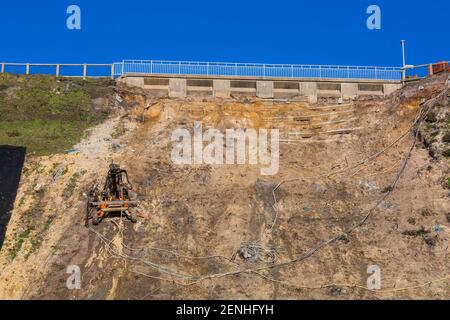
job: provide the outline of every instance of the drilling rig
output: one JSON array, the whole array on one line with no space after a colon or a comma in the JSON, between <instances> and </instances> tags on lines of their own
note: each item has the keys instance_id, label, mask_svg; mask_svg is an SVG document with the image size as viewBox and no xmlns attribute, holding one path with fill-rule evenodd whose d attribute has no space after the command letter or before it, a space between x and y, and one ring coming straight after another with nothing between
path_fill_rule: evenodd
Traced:
<instances>
[{"instance_id":1,"label":"drilling rig","mask_svg":"<svg viewBox=\"0 0 450 320\"><path fill-rule=\"evenodd\" d=\"M97 182L89 189L85 223L87 227L91 218L93 225L98 225L103 219L109 215L115 215L126 216L131 222L136 223L137 221L137 207L139 203L136 199L134 192L132 192L132 185L129 180L127 170L121 169L119 165L112 163L109 168L102 190L101 191Z\"/></svg>"}]
</instances>

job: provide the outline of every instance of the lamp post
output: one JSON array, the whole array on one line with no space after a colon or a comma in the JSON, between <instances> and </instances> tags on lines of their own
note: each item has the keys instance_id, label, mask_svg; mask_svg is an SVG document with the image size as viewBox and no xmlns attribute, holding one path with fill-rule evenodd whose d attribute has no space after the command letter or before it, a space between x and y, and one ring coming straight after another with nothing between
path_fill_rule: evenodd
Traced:
<instances>
[{"instance_id":1,"label":"lamp post","mask_svg":"<svg viewBox=\"0 0 450 320\"><path fill-rule=\"evenodd\" d=\"M403 67L407 66L406 65L405 56L405 46L406 42L405 40L401 40L401 43L400 41L402 48L402 55L403 61L402 59L403 63Z\"/></svg>"},{"instance_id":2,"label":"lamp post","mask_svg":"<svg viewBox=\"0 0 450 320\"><path fill-rule=\"evenodd\" d=\"M406 77L406 69L405 52L405 45L406 41L405 40L401 40L400 42L402 49L402 64L403 62L402 71L402 80L405 81Z\"/></svg>"}]
</instances>

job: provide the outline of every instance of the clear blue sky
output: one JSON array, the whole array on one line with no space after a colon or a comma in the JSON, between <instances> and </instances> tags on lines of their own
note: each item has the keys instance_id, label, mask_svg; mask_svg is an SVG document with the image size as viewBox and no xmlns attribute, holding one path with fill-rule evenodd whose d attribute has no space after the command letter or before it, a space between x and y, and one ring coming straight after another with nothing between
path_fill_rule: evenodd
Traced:
<instances>
[{"instance_id":1,"label":"clear blue sky","mask_svg":"<svg viewBox=\"0 0 450 320\"><path fill-rule=\"evenodd\" d=\"M117 0L47 0L31 1L16 0L0 2L0 60L7 62L96 63L108 63L125 59L157 59L244 62L364 65L401 66L400 38L407 39L407 61L410 65L450 59L450 0L385 0L369 1L363 0L321 1L279 0L275 1L215 0L189 1ZM80 5L82 13L82 30L69 31L66 26L66 8L72 4ZM366 26L366 9L371 3L381 7L381 30L369 30Z\"/></svg>"}]
</instances>

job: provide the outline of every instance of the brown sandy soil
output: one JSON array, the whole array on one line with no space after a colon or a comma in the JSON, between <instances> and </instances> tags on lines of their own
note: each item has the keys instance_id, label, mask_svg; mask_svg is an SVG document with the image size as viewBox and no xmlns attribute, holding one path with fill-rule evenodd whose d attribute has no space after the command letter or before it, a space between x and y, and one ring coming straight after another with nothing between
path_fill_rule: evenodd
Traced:
<instances>
[{"instance_id":1,"label":"brown sandy soil","mask_svg":"<svg viewBox=\"0 0 450 320\"><path fill-rule=\"evenodd\" d=\"M373 97L340 105L330 104L311 105L300 102L276 102L246 99L191 99L181 100L152 98L147 92L122 88L123 116L112 118L94 128L90 136L77 146L81 154L28 158L0 259L0 298L47 299L433 299L449 299L450 192L444 179L450 175L448 159L434 152L430 156L430 143L423 143L427 128L426 122L421 123L419 139L407 158L415 137L410 129L418 112L430 105L440 118L449 116L449 92L435 101L427 102L445 89L446 76L412 84L384 99ZM193 131L193 121L202 121L204 128L279 128L282 140L280 147L280 170L275 176L261 176L259 165L174 165L170 159L172 130L183 127ZM141 202L140 209L143 215L136 224L120 218L104 219L99 226L86 228L84 224L86 193L94 178L103 179L111 160L126 168ZM68 290L66 285L68 265L79 265L82 272L81 290ZM366 290L369 265L378 265L381 271L381 291ZM368 219L352 232L345 232L369 214ZM401 176L394 188L390 188L400 171Z\"/></svg>"}]
</instances>

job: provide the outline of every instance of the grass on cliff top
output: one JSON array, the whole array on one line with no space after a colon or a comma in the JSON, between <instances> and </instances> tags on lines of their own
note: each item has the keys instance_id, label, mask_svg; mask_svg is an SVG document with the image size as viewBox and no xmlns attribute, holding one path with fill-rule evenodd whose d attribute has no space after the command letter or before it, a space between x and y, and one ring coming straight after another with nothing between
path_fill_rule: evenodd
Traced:
<instances>
[{"instance_id":1,"label":"grass on cliff top","mask_svg":"<svg viewBox=\"0 0 450 320\"><path fill-rule=\"evenodd\" d=\"M114 92L114 83L110 80L103 79L99 80L93 80L61 79L50 76L36 75L22 76L3 74L0 78L0 145L26 146L28 153L34 153L38 155L46 155L63 152L71 147L81 139L85 130L106 118L111 111L107 102L112 96Z\"/></svg>"}]
</instances>

